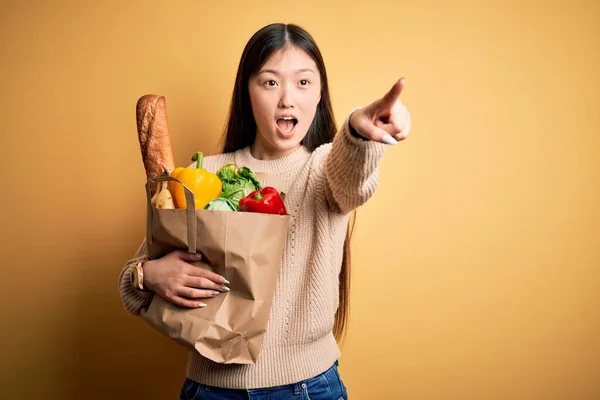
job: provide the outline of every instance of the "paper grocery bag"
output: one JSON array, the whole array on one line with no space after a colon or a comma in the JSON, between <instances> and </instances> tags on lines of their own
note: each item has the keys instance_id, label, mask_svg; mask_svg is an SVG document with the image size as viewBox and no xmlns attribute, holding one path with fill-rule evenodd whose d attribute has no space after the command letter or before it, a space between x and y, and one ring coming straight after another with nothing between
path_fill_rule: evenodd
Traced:
<instances>
[{"instance_id":1,"label":"paper grocery bag","mask_svg":"<svg viewBox=\"0 0 600 400\"><path fill-rule=\"evenodd\" d=\"M150 259L157 259L177 249L187 250L191 253L201 252L209 266L194 262L199 267L206 267L230 281L230 292L224 292L213 298L201 299L209 306L197 309L183 308L155 295L147 310L143 309L141 315L150 325L189 349L219 363L253 364L257 361L266 329L287 235L289 216L255 213L194 209L194 193L184 185L187 209L158 209L151 205L150 185L167 180L180 181L168 176L149 179L146 184L147 200L147 248Z\"/></svg>"}]
</instances>

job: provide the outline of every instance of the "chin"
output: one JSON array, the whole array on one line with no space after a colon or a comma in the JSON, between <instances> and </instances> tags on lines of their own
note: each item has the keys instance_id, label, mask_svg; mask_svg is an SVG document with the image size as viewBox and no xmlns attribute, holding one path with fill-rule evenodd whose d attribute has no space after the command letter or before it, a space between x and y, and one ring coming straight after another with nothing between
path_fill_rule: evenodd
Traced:
<instances>
[{"instance_id":1,"label":"chin","mask_svg":"<svg viewBox=\"0 0 600 400\"><path fill-rule=\"evenodd\" d=\"M286 153L296 149L300 146L300 142L298 140L292 139L284 139L278 138L275 142L270 144L279 152L286 152Z\"/></svg>"},{"instance_id":2,"label":"chin","mask_svg":"<svg viewBox=\"0 0 600 400\"><path fill-rule=\"evenodd\" d=\"M296 135L289 137L284 137L277 135L272 139L274 139L271 143L272 146L277 149L282 151L291 150L295 149L300 146L301 141L304 139L304 136L300 137Z\"/></svg>"}]
</instances>

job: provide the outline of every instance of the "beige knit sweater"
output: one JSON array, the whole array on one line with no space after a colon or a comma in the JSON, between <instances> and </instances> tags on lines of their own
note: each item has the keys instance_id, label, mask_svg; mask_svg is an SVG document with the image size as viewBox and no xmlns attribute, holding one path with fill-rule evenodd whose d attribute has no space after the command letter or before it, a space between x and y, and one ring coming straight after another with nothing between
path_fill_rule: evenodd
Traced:
<instances>
[{"instance_id":1,"label":"beige knit sweater","mask_svg":"<svg viewBox=\"0 0 600 400\"><path fill-rule=\"evenodd\" d=\"M291 221L265 338L256 365L218 364L190 351L186 375L193 380L209 385L228 388L249 389L282 385L296 382L315 376L329 368L341 354L332 332L334 317L338 304L338 277L340 272L349 212L363 204L374 194L378 181L378 164L383 154L385 144L359 139L350 134L347 117L333 141L311 152L303 147L278 159L266 161L255 159L247 148L231 153L205 157L203 167L214 173L227 162L247 166L254 171L268 173L280 178L286 197L285 202ZM126 311L136 316L151 303L153 293L137 291L130 282L129 271L137 262L148 260L143 242L135 256L126 263L119 277L120 292Z\"/></svg>"}]
</instances>

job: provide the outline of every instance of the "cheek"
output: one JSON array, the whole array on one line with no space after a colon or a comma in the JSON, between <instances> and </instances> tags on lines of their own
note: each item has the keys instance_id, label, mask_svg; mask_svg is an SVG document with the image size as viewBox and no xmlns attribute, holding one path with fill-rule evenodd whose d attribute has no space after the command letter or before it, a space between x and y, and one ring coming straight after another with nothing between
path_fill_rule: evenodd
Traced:
<instances>
[{"instance_id":1,"label":"cheek","mask_svg":"<svg viewBox=\"0 0 600 400\"><path fill-rule=\"evenodd\" d=\"M321 96L320 87L319 89L313 90L311 90L308 94L307 92L306 101L307 108L315 111L320 101Z\"/></svg>"},{"instance_id":2,"label":"cheek","mask_svg":"<svg viewBox=\"0 0 600 400\"><path fill-rule=\"evenodd\" d=\"M305 99L304 103L304 107L303 107L306 112L312 116L315 114L319 104L320 100L320 93L318 92L316 93L312 93L308 96Z\"/></svg>"},{"instance_id":3,"label":"cheek","mask_svg":"<svg viewBox=\"0 0 600 400\"><path fill-rule=\"evenodd\" d=\"M250 93L251 106L255 119L258 123L269 118L270 113L269 108L270 106L268 100L263 96L257 96Z\"/></svg>"}]
</instances>

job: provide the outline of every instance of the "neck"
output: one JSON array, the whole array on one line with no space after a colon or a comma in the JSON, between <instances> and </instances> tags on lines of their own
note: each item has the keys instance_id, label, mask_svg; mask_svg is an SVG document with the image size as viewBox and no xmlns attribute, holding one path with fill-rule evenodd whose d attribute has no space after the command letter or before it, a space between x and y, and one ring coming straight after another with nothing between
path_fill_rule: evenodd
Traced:
<instances>
[{"instance_id":1,"label":"neck","mask_svg":"<svg viewBox=\"0 0 600 400\"><path fill-rule=\"evenodd\" d=\"M275 148L269 144L264 142L260 140L258 134L257 137L250 149L250 153L255 159L267 161L276 159L282 157L295 151L302 146L298 143L297 145L289 149L284 150Z\"/></svg>"}]
</instances>

